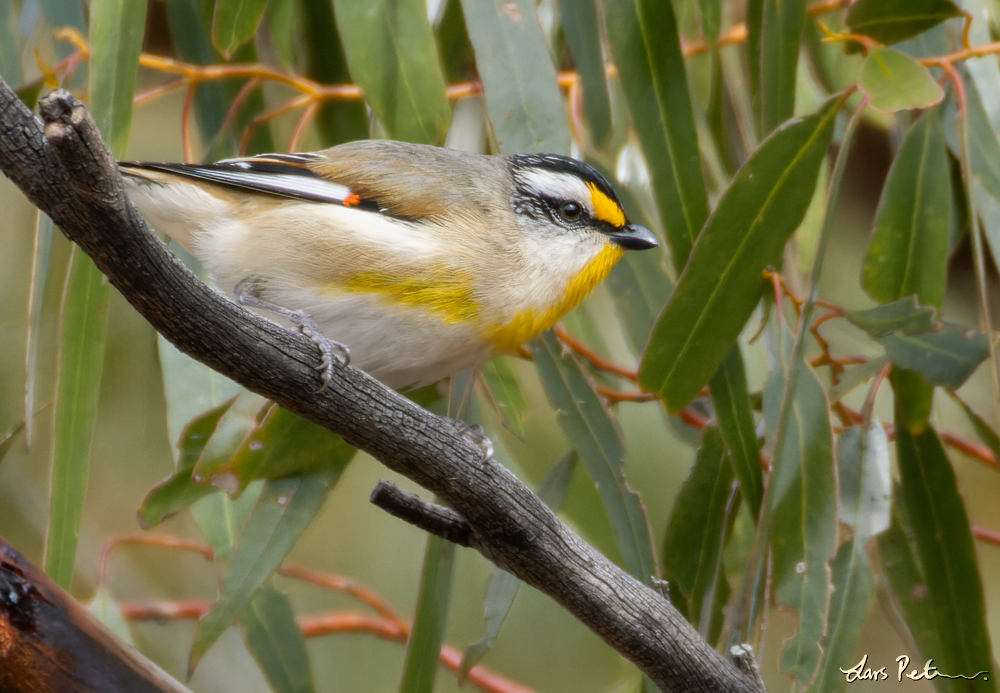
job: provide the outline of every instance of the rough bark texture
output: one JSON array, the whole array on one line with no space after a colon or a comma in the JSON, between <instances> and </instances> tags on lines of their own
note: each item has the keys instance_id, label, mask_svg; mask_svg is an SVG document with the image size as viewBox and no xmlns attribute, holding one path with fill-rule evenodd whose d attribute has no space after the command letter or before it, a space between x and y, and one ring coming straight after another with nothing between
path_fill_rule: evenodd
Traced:
<instances>
[{"instance_id":1,"label":"rough bark texture","mask_svg":"<svg viewBox=\"0 0 1000 693\"><path fill-rule=\"evenodd\" d=\"M472 528L469 543L502 568L549 595L641 669L664 691L759 691L764 689L713 650L662 596L626 574L570 530L521 482L445 419L435 416L356 369L336 367L330 386L316 395L318 352L308 337L282 328L234 304L193 276L148 229L136 209L124 198L116 166L84 107L65 91L56 92L41 102L45 126L0 82L0 168L94 260L98 267L147 320L179 349L283 407L325 427L443 499Z\"/></svg>"}]
</instances>

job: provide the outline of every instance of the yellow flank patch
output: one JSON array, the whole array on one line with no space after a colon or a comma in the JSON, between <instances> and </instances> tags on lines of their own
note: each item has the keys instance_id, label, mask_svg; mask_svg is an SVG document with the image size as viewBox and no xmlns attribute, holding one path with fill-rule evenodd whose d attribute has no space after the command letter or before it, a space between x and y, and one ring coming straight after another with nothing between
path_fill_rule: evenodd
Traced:
<instances>
[{"instance_id":1,"label":"yellow flank patch","mask_svg":"<svg viewBox=\"0 0 1000 693\"><path fill-rule=\"evenodd\" d=\"M606 222L617 228L623 226L626 220L624 213L619 204L613 200L591 183L587 183L589 189L594 209L595 219Z\"/></svg>"},{"instance_id":2,"label":"yellow flank patch","mask_svg":"<svg viewBox=\"0 0 1000 693\"><path fill-rule=\"evenodd\" d=\"M549 308L540 312L533 309L520 312L507 324L494 326L489 335L498 351L512 351L551 327L570 310L580 303L607 275L624 254L624 249L613 243L608 243L606 247L578 274L569 282L562 300Z\"/></svg>"},{"instance_id":3,"label":"yellow flank patch","mask_svg":"<svg viewBox=\"0 0 1000 693\"><path fill-rule=\"evenodd\" d=\"M344 283L344 288L353 293L364 293L379 294L385 304L421 308L440 316L448 324L475 321L480 309L474 297L471 282L460 273L449 269L423 276L408 277L368 272L351 275Z\"/></svg>"}]
</instances>

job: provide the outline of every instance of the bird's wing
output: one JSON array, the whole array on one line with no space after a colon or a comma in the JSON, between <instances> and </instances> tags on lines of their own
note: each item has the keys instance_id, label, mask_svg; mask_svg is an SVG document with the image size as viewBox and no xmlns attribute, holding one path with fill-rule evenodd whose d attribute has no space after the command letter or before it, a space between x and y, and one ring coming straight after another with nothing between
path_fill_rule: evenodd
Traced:
<instances>
[{"instance_id":1,"label":"bird's wing","mask_svg":"<svg viewBox=\"0 0 1000 693\"><path fill-rule=\"evenodd\" d=\"M315 154L267 154L253 157L224 160L216 163L203 165L148 162L121 162L122 169L152 170L240 189L294 199L351 206L359 203L360 199L348 186L327 180L309 167L309 163L315 159Z\"/></svg>"}]
</instances>

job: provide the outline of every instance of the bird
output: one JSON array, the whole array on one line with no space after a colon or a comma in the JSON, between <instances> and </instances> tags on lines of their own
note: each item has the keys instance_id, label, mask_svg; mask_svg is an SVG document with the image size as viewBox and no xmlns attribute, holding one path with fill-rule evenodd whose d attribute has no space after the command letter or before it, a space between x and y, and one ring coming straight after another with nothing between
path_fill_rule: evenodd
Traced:
<instances>
[{"instance_id":1,"label":"bird","mask_svg":"<svg viewBox=\"0 0 1000 693\"><path fill-rule=\"evenodd\" d=\"M321 346L322 390L330 379L334 352L395 390L424 386L517 349L551 327L606 277L626 251L658 247L657 237L646 228L630 223L613 188L597 170L583 162L557 154L487 155L388 140L358 140L313 153L267 154L200 164L119 161L127 195L145 218L201 261L221 287L243 303L286 317Z\"/></svg>"}]
</instances>

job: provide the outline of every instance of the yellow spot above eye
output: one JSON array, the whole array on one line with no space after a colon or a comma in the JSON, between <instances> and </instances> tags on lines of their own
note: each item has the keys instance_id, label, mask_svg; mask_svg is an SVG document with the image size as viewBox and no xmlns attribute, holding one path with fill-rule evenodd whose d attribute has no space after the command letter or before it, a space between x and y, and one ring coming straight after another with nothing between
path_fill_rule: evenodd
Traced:
<instances>
[{"instance_id":1,"label":"yellow spot above eye","mask_svg":"<svg viewBox=\"0 0 1000 693\"><path fill-rule=\"evenodd\" d=\"M613 200L591 183L587 183L593 204L595 219L606 222L617 228L624 226L626 221L624 213L619 204Z\"/></svg>"}]
</instances>

